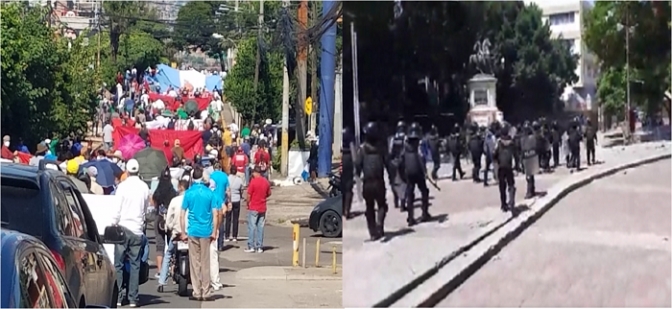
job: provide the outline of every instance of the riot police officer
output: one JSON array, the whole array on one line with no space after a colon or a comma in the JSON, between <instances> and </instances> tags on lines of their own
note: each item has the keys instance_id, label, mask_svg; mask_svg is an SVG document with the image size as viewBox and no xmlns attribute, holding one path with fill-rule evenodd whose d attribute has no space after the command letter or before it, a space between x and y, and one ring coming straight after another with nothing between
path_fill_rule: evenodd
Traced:
<instances>
[{"instance_id":1,"label":"riot police officer","mask_svg":"<svg viewBox=\"0 0 672 309\"><path fill-rule=\"evenodd\" d=\"M561 143L561 139L562 133L559 126L556 121L553 121L551 125L551 138L552 152L553 164L553 168L557 168L559 165L559 160L560 156L559 152Z\"/></svg>"},{"instance_id":2,"label":"riot police officer","mask_svg":"<svg viewBox=\"0 0 672 309\"><path fill-rule=\"evenodd\" d=\"M519 123L516 127L516 131L514 135L513 140L515 148L514 159L514 170L522 173L523 170L522 167L521 152L522 154L521 145L522 141L524 132L521 125Z\"/></svg>"},{"instance_id":3,"label":"riot police officer","mask_svg":"<svg viewBox=\"0 0 672 309\"><path fill-rule=\"evenodd\" d=\"M571 167L576 169L577 171L580 170L580 145L582 137L577 118L571 123L571 131L569 134L569 138L568 143L569 141L570 159Z\"/></svg>"},{"instance_id":4,"label":"riot police officer","mask_svg":"<svg viewBox=\"0 0 672 309\"><path fill-rule=\"evenodd\" d=\"M464 172L462 171L460 158L463 151L462 137L460 128L458 124L455 124L452 134L448 137L448 148L453 158L452 180L457 182L457 174L459 173L461 180L464 176Z\"/></svg>"},{"instance_id":5,"label":"riot police officer","mask_svg":"<svg viewBox=\"0 0 672 309\"><path fill-rule=\"evenodd\" d=\"M523 162L527 185L527 191L525 197L526 199L534 197L535 193L535 175L539 170L539 158L537 152L538 148L537 143L537 138L532 127L527 126L522 129L526 132L521 144Z\"/></svg>"},{"instance_id":6,"label":"riot police officer","mask_svg":"<svg viewBox=\"0 0 672 309\"><path fill-rule=\"evenodd\" d=\"M406 125L404 121L399 121L396 128L396 132L390 141L388 152L390 160L390 167L388 175L388 180L394 196L394 208L401 208L403 212L405 208L404 200L405 190L403 187L403 183L398 173L401 156L403 151L406 138Z\"/></svg>"},{"instance_id":7,"label":"riot police officer","mask_svg":"<svg viewBox=\"0 0 672 309\"><path fill-rule=\"evenodd\" d=\"M543 128L538 121L534 121L532 125L532 129L533 129L536 140L536 147L537 145L536 153L538 157L540 170L546 170L545 162L547 150L547 141L544 137Z\"/></svg>"},{"instance_id":8,"label":"riot police officer","mask_svg":"<svg viewBox=\"0 0 672 309\"><path fill-rule=\"evenodd\" d=\"M509 129L507 125L503 125L501 130L499 139L495 148L493 156L493 160L496 164L498 169L497 173L498 177L501 210L506 212L514 209L515 203L515 183L513 171L514 165L514 160L516 149L513 139L509 133ZM508 194L508 202L507 199L507 192Z\"/></svg>"},{"instance_id":9,"label":"riot police officer","mask_svg":"<svg viewBox=\"0 0 672 309\"><path fill-rule=\"evenodd\" d=\"M597 141L597 136L595 128L592 125L590 120L587 120L585 128L584 136L586 140L586 148L587 164L590 165L595 164L595 148Z\"/></svg>"},{"instance_id":10,"label":"riot police officer","mask_svg":"<svg viewBox=\"0 0 672 309\"><path fill-rule=\"evenodd\" d=\"M432 125L429 133L426 139L433 165L431 176L433 179L438 180L438 174L437 174L441 164L440 159L441 161L439 149L440 140L437 127L434 125Z\"/></svg>"},{"instance_id":11,"label":"riot police officer","mask_svg":"<svg viewBox=\"0 0 672 309\"><path fill-rule=\"evenodd\" d=\"M413 123L408 133L407 140L404 151L401 158L400 167L400 173L404 176L406 183L406 208L408 216L407 221L408 225L412 226L416 224L413 205L415 196L415 187L417 186L421 193L422 208L422 221L430 220L431 216L428 211L429 203L429 190L428 190L425 177L427 176L426 166L419 150L419 145L422 134L419 124Z\"/></svg>"},{"instance_id":12,"label":"riot police officer","mask_svg":"<svg viewBox=\"0 0 672 309\"><path fill-rule=\"evenodd\" d=\"M468 144L469 151L471 155L471 159L473 163L472 178L474 182L480 182L480 174L482 157L484 149L484 136L483 138L484 131L483 127L479 129L477 124L473 122L472 126L471 133Z\"/></svg>"},{"instance_id":13,"label":"riot police officer","mask_svg":"<svg viewBox=\"0 0 672 309\"><path fill-rule=\"evenodd\" d=\"M384 172L387 168L389 172L389 166L386 151L380 148L380 130L375 122L368 122L365 128L365 141L358 150L357 159L355 162L357 175L363 174L362 181L362 191L366 206L365 215L370 236L372 241L377 240L384 236L384 221L388 208L386 202L386 195L384 177Z\"/></svg>"},{"instance_id":14,"label":"riot police officer","mask_svg":"<svg viewBox=\"0 0 672 309\"><path fill-rule=\"evenodd\" d=\"M349 127L345 127L342 132L342 139L343 143L342 148L342 162L341 183L343 195L343 216L347 219L352 218L351 213L351 208L353 197L354 175L354 163L353 159L354 141L354 135L352 131Z\"/></svg>"}]
</instances>

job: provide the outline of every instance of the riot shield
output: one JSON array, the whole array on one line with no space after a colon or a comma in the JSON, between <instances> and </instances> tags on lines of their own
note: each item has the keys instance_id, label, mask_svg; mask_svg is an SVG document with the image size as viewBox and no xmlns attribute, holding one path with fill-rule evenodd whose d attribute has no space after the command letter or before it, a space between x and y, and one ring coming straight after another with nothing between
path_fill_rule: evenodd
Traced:
<instances>
[{"instance_id":1,"label":"riot shield","mask_svg":"<svg viewBox=\"0 0 672 309\"><path fill-rule=\"evenodd\" d=\"M539 172L539 158L536 154L523 159L524 171L526 176L533 176L538 174Z\"/></svg>"}]
</instances>

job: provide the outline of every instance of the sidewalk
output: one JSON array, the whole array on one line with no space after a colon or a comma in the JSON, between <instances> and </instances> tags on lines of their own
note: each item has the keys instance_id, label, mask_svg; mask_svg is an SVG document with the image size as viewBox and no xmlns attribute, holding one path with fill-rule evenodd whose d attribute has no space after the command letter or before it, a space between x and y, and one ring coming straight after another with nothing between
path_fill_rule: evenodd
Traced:
<instances>
[{"instance_id":1,"label":"sidewalk","mask_svg":"<svg viewBox=\"0 0 672 309\"><path fill-rule=\"evenodd\" d=\"M466 179L455 183L448 180L441 180L438 185L443 189L439 192L430 187L430 195L434 197L431 201L430 211L438 220L408 228L405 221L406 215L393 208L388 212L386 223L387 238L379 242L365 242L368 237L364 216L346 222L344 258L355 263L345 263L343 279L348 283L344 288L345 297L342 304L346 307L370 307L395 294L404 294L409 291L403 291L412 282L425 280L419 276L432 276L430 271L448 263L456 257L465 256L472 246L512 220L511 215L503 213L499 210L498 193L496 186L485 188ZM670 143L658 142L606 149L598 148L596 156L598 160L606 163L591 167L578 173L570 174L566 168L559 168L554 174L545 174L537 176L537 191L547 191L556 184L570 182L574 179L586 178L586 174L595 173L657 153L670 153ZM516 179L518 204L533 207L537 199L524 201L525 179L519 175ZM364 203L353 201L353 211L364 211ZM439 172L440 176L450 175L449 166ZM388 191L388 204L392 207L392 194ZM416 215L421 215L418 208Z\"/></svg>"},{"instance_id":2,"label":"sidewalk","mask_svg":"<svg viewBox=\"0 0 672 309\"><path fill-rule=\"evenodd\" d=\"M214 292L217 296L215 301L202 303L202 308L267 308L271 307L278 308L337 308L342 307L342 283L340 271L336 275L332 274L331 269L323 268L310 268L272 267L256 267L244 269L234 272L220 273L221 281L227 285L222 291Z\"/></svg>"}]
</instances>

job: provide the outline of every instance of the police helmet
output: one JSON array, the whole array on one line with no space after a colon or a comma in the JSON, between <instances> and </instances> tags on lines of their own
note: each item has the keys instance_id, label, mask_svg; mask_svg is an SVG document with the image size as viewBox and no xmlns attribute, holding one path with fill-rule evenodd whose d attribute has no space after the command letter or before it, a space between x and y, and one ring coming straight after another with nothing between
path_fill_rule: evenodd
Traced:
<instances>
[{"instance_id":1,"label":"police helmet","mask_svg":"<svg viewBox=\"0 0 672 309\"><path fill-rule=\"evenodd\" d=\"M438 127L437 129L436 125L432 124L431 127L431 129L430 129L432 133L437 133L438 131Z\"/></svg>"},{"instance_id":2,"label":"police helmet","mask_svg":"<svg viewBox=\"0 0 672 309\"><path fill-rule=\"evenodd\" d=\"M377 123L372 121L367 123L364 129L365 139L368 141L376 141L378 137L379 132Z\"/></svg>"},{"instance_id":3,"label":"police helmet","mask_svg":"<svg viewBox=\"0 0 672 309\"><path fill-rule=\"evenodd\" d=\"M453 133L459 133L461 129L459 124L457 123L455 123L453 129Z\"/></svg>"},{"instance_id":4,"label":"police helmet","mask_svg":"<svg viewBox=\"0 0 672 309\"><path fill-rule=\"evenodd\" d=\"M509 137L510 130L510 126L507 124L503 124L505 125L502 125L500 130L499 132L499 136L502 137L506 136Z\"/></svg>"},{"instance_id":5,"label":"police helmet","mask_svg":"<svg viewBox=\"0 0 672 309\"><path fill-rule=\"evenodd\" d=\"M535 130L539 130L540 126L539 122L535 121L532 124L532 128Z\"/></svg>"},{"instance_id":6,"label":"police helmet","mask_svg":"<svg viewBox=\"0 0 672 309\"><path fill-rule=\"evenodd\" d=\"M413 122L410 127L409 130L409 134L408 132L407 138L412 139L420 139L422 135L422 129L418 123L417 122Z\"/></svg>"},{"instance_id":7,"label":"police helmet","mask_svg":"<svg viewBox=\"0 0 672 309\"><path fill-rule=\"evenodd\" d=\"M397 131L401 130L406 128L406 124L403 120L399 120L401 121L398 121L396 127Z\"/></svg>"}]
</instances>

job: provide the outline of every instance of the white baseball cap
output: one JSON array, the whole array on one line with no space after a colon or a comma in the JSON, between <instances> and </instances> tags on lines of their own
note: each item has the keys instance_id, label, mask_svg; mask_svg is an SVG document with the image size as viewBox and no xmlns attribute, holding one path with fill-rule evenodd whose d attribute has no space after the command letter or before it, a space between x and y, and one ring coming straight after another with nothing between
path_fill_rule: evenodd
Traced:
<instances>
[{"instance_id":1,"label":"white baseball cap","mask_svg":"<svg viewBox=\"0 0 672 309\"><path fill-rule=\"evenodd\" d=\"M126 168L129 173L138 173L139 169L139 164L137 160L135 159L130 159L126 164Z\"/></svg>"}]
</instances>

